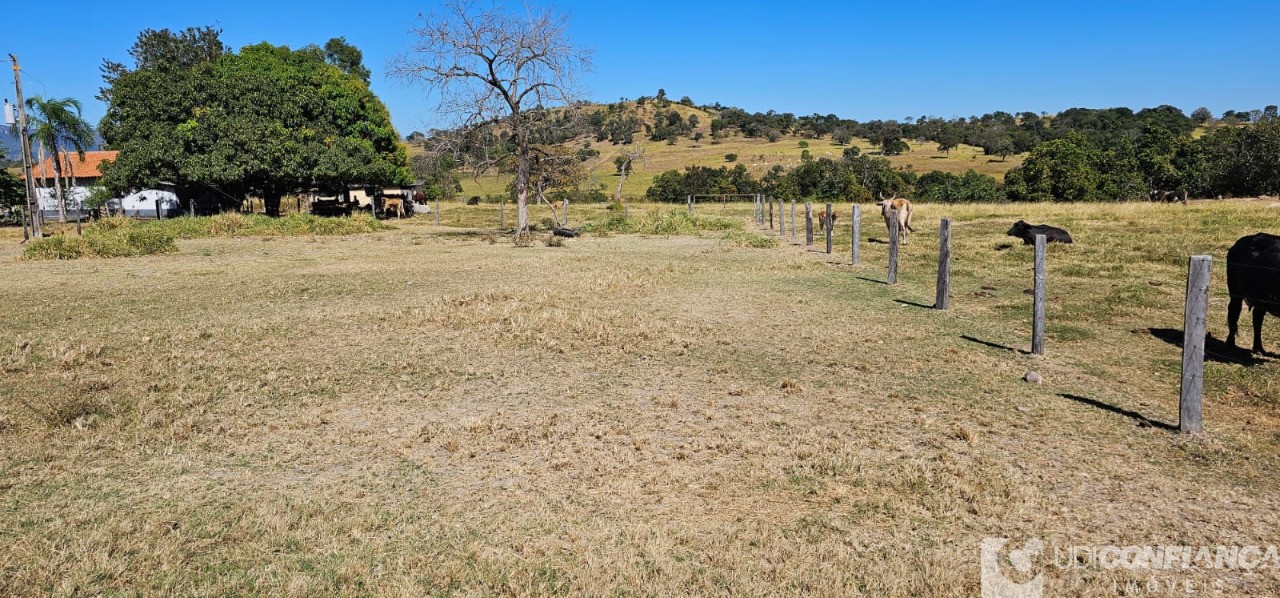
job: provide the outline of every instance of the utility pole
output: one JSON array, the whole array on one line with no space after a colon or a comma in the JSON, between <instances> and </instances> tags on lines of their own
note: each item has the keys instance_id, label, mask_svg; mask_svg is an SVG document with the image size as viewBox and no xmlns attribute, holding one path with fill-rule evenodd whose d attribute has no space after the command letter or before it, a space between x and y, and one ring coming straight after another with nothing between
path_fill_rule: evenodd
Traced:
<instances>
[{"instance_id":1,"label":"utility pole","mask_svg":"<svg viewBox=\"0 0 1280 598\"><path fill-rule=\"evenodd\" d=\"M42 233L40 223L39 207L34 187L34 181L32 177L32 165L30 144L20 75L20 69L17 57L13 54L9 54L14 74L16 97L16 107L21 146L28 211L33 238L42 238Z\"/></svg>"}]
</instances>

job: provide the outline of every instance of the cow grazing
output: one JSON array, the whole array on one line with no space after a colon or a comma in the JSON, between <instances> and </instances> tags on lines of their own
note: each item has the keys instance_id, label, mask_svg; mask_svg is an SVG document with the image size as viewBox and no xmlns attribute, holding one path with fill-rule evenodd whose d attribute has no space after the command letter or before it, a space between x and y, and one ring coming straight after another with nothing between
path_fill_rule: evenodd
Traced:
<instances>
[{"instance_id":1,"label":"cow grazing","mask_svg":"<svg viewBox=\"0 0 1280 598\"><path fill-rule=\"evenodd\" d=\"M908 233L914 231L910 224L912 216L913 207L910 201L904 198L898 198L896 192L889 198L884 198L883 193L879 194L880 200L875 204L880 207L888 229L892 232L891 219L891 212L896 211L898 223L898 235L904 245L908 242Z\"/></svg>"},{"instance_id":2,"label":"cow grazing","mask_svg":"<svg viewBox=\"0 0 1280 598\"><path fill-rule=\"evenodd\" d=\"M1241 237L1227 253L1227 284L1230 297L1228 308L1228 333L1227 342L1234 347L1242 305L1247 305L1253 312L1253 334L1252 353L1265 354L1261 338L1263 319L1269 313L1280 318L1280 236L1262 233Z\"/></svg>"},{"instance_id":3,"label":"cow grazing","mask_svg":"<svg viewBox=\"0 0 1280 598\"><path fill-rule=\"evenodd\" d=\"M397 214L397 218L404 218L404 199L399 197L392 197L388 196L383 198L383 207L382 212L385 217L393 213Z\"/></svg>"},{"instance_id":4,"label":"cow grazing","mask_svg":"<svg viewBox=\"0 0 1280 598\"><path fill-rule=\"evenodd\" d=\"M1166 202L1170 203L1175 202L1187 203L1187 195L1186 190L1178 190L1167 191L1159 190L1151 190L1149 196L1151 201Z\"/></svg>"},{"instance_id":5,"label":"cow grazing","mask_svg":"<svg viewBox=\"0 0 1280 598\"><path fill-rule=\"evenodd\" d=\"M1018 220L1007 233L1007 235L1020 238L1024 241L1024 245L1030 245L1035 243L1035 237L1038 235L1045 235L1047 243L1055 242L1066 243L1072 243L1073 241L1069 233L1064 229L1047 225L1030 225L1024 221Z\"/></svg>"},{"instance_id":6,"label":"cow grazing","mask_svg":"<svg viewBox=\"0 0 1280 598\"><path fill-rule=\"evenodd\" d=\"M467 199L466 204L468 206L475 206L479 205L481 199L480 196L472 196Z\"/></svg>"},{"instance_id":7,"label":"cow grazing","mask_svg":"<svg viewBox=\"0 0 1280 598\"><path fill-rule=\"evenodd\" d=\"M819 230L825 232L825 228L827 221L828 214L825 208L821 211L816 213L815 215L818 219L819 226ZM839 215L833 211L829 215L833 228L835 222Z\"/></svg>"}]
</instances>

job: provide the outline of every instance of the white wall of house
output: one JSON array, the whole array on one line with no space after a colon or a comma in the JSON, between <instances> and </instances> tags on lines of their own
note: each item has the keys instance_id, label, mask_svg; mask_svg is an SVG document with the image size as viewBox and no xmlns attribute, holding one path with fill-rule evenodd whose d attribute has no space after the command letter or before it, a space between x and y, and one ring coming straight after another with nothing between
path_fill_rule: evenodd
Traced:
<instances>
[{"instance_id":1,"label":"white wall of house","mask_svg":"<svg viewBox=\"0 0 1280 598\"><path fill-rule=\"evenodd\" d=\"M183 215L182 208L177 196L168 190L146 189L122 197L109 200L106 207L111 214L122 214L130 217L155 218L157 207L156 200L160 201L160 211L165 218ZM46 219L58 217L59 208L55 190L51 188L37 188L37 196L40 208ZM68 216L74 217L76 207L81 207L96 187L77 186L66 190ZM87 216L87 208L84 215Z\"/></svg>"}]
</instances>

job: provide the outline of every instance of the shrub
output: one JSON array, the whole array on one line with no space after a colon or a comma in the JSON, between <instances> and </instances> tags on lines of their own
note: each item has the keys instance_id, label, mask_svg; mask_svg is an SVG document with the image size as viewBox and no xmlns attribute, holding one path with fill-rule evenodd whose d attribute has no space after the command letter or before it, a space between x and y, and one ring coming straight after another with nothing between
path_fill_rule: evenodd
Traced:
<instances>
[{"instance_id":1,"label":"shrub","mask_svg":"<svg viewBox=\"0 0 1280 598\"><path fill-rule=\"evenodd\" d=\"M55 236L30 241L23 249L22 258L28 260L69 260L84 257L87 251L87 245L81 237Z\"/></svg>"},{"instance_id":2,"label":"shrub","mask_svg":"<svg viewBox=\"0 0 1280 598\"><path fill-rule=\"evenodd\" d=\"M728 162L735 162L739 156L735 153L729 153L725 155L725 160Z\"/></svg>"},{"instance_id":3,"label":"shrub","mask_svg":"<svg viewBox=\"0 0 1280 598\"><path fill-rule=\"evenodd\" d=\"M60 236L34 240L27 245L22 254L23 259L34 260L65 260L92 257L108 258L115 257L128 257L173 252L177 250L173 235L163 230L145 228L135 225L121 225L117 222L108 222L105 227L90 226L82 237Z\"/></svg>"}]
</instances>

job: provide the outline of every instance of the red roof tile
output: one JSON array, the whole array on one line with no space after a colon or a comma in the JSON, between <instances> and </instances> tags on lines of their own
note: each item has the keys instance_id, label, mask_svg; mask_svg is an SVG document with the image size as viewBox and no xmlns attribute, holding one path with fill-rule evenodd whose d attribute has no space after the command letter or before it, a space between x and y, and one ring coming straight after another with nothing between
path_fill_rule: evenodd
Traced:
<instances>
[{"instance_id":1,"label":"red roof tile","mask_svg":"<svg viewBox=\"0 0 1280 598\"><path fill-rule=\"evenodd\" d=\"M86 151L82 161L75 152L62 152L63 176L68 176L73 166L76 178L98 178L102 176L100 168L101 164L104 160L114 160L119 151L107 151ZM48 157L42 162L33 166L32 170L34 178L47 177L54 177L54 172L52 157Z\"/></svg>"}]
</instances>

